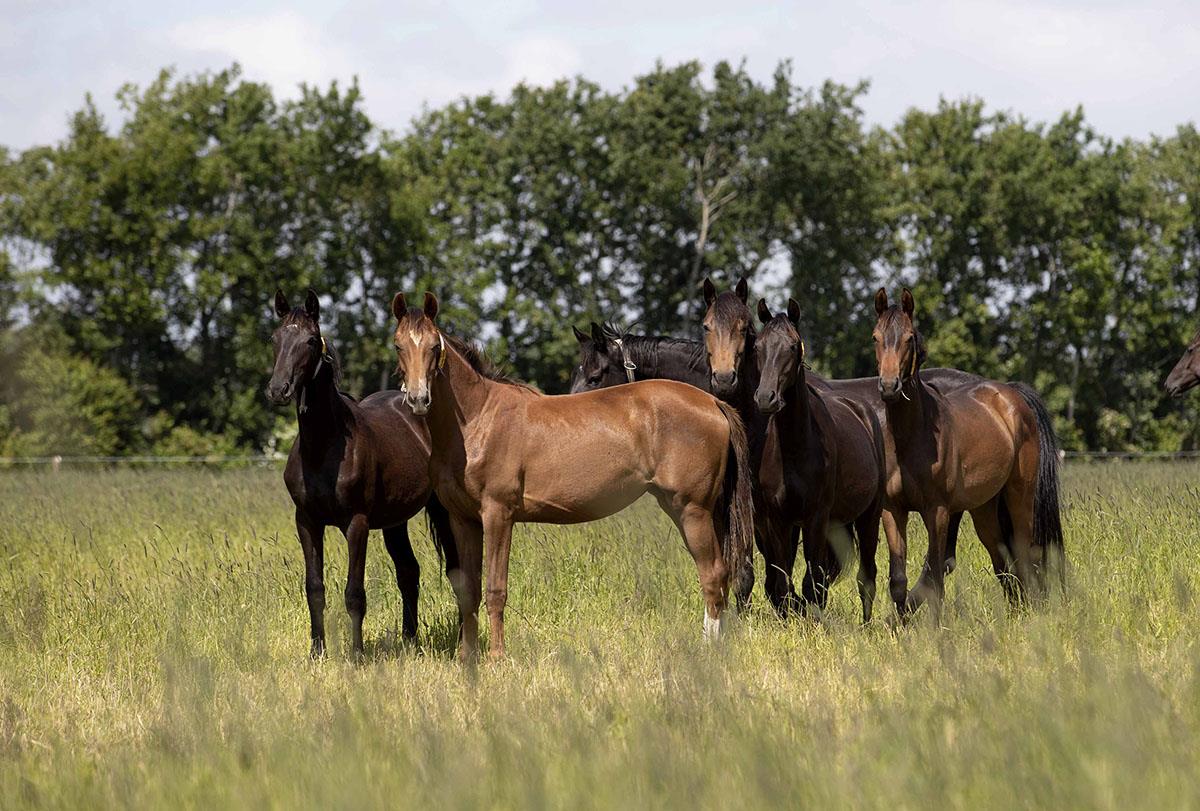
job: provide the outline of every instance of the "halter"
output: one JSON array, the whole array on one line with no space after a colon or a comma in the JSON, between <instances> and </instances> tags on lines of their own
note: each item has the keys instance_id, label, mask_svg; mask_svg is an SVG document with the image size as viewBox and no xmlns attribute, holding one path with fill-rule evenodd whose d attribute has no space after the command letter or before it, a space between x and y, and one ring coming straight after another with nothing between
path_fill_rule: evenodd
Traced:
<instances>
[{"instance_id":1,"label":"halter","mask_svg":"<svg viewBox=\"0 0 1200 811\"><path fill-rule=\"evenodd\" d=\"M625 371L628 383L636 382L634 373L638 367L630 359L626 351L624 343L622 338L614 338L613 340L621 355L623 367Z\"/></svg>"},{"instance_id":2,"label":"halter","mask_svg":"<svg viewBox=\"0 0 1200 811\"><path fill-rule=\"evenodd\" d=\"M332 367L333 359L329 354L327 342L325 338L321 336L320 352L316 366L309 380L310 383L318 376L324 363L329 363ZM299 404L299 412L302 414L307 412L306 397L308 389L307 384L301 388Z\"/></svg>"}]
</instances>

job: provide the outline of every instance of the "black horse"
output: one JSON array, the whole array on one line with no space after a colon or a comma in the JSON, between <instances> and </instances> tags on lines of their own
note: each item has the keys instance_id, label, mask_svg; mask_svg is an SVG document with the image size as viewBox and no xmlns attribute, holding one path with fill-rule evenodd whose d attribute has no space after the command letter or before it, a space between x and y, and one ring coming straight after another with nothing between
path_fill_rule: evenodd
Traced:
<instances>
[{"instance_id":1,"label":"black horse","mask_svg":"<svg viewBox=\"0 0 1200 811\"><path fill-rule=\"evenodd\" d=\"M320 334L318 297L310 290L303 307L292 309L281 290L276 293L275 308L281 322L273 334L274 368L265 394L276 405L296 399L299 431L288 458L283 479L296 506L296 527L305 558L305 587L311 622L312 656L321 656L325 650L324 529L330 525L340 528L348 541L349 561L345 601L352 624L352 646L355 656L363 653L362 626L366 608L364 581L366 547L370 529L383 529L384 542L394 563L403 603L403 635L410 639L416 637L419 569L408 535L407 522L424 506L433 541L449 572L458 567L457 554L447 512L432 494L429 477L430 440L424 421L413 416L399 391L378 392L359 402L339 391L340 361L332 345Z\"/></svg>"}]
</instances>

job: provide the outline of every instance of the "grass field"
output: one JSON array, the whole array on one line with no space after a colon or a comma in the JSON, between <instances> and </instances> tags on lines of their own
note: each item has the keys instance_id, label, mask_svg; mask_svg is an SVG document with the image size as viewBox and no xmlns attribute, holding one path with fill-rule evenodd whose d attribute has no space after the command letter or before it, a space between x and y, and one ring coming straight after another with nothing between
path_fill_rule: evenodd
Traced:
<instances>
[{"instance_id":1,"label":"grass field","mask_svg":"<svg viewBox=\"0 0 1200 811\"><path fill-rule=\"evenodd\" d=\"M252 806L493 807L659 806L994 807L1180 808L1200 802L1200 490L1200 465L1130 463L1066 467L1066 522L1072 596L1045 609L1011 617L967 521L940 630L923 621L892 631L882 575L875 624L860 628L853 577L840 581L824 623L780 622L764 609L761 592L730 638L711 646L701 639L701 604L694 568L666 519L645 501L613 519L577 528L519 527L515 537L508 621L510 660L468 671L454 662L454 602L420 521L412 524L423 569L420 647L398 644L399 600L390 563L376 532L368 558L367 663L348 661L341 600L346 552L340 533L327 533L330 657L310 662L300 553L279 471L0 473L0 807ZM914 532L913 572L923 551L923 532Z\"/></svg>"}]
</instances>

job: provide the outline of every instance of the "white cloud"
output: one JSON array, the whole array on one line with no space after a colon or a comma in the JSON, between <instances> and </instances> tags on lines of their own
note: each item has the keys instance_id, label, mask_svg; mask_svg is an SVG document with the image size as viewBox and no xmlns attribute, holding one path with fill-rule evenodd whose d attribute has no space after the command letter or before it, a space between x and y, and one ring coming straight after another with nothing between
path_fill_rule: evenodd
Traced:
<instances>
[{"instance_id":1,"label":"white cloud","mask_svg":"<svg viewBox=\"0 0 1200 811\"><path fill-rule=\"evenodd\" d=\"M326 35L319 22L288 10L268 14L242 17L201 17L175 24L169 29L168 38L175 49L185 55L185 62L195 61L188 51L214 65L222 66L235 61L240 63L248 76L267 82L279 93L291 96L300 83L325 83L332 79L349 80L357 71L353 60L339 44Z\"/></svg>"}]
</instances>

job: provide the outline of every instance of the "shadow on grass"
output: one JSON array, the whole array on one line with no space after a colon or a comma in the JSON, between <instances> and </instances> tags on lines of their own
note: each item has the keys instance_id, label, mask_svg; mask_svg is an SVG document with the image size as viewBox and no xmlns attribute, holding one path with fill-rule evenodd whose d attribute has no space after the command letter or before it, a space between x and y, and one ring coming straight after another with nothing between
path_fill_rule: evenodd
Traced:
<instances>
[{"instance_id":1,"label":"shadow on grass","mask_svg":"<svg viewBox=\"0 0 1200 811\"><path fill-rule=\"evenodd\" d=\"M405 657L422 656L445 659L452 658L457 654L459 626L457 612L450 611L439 613L423 621L416 640L404 638L398 628L393 627L377 638L364 640L364 661L368 662L394 660Z\"/></svg>"}]
</instances>

